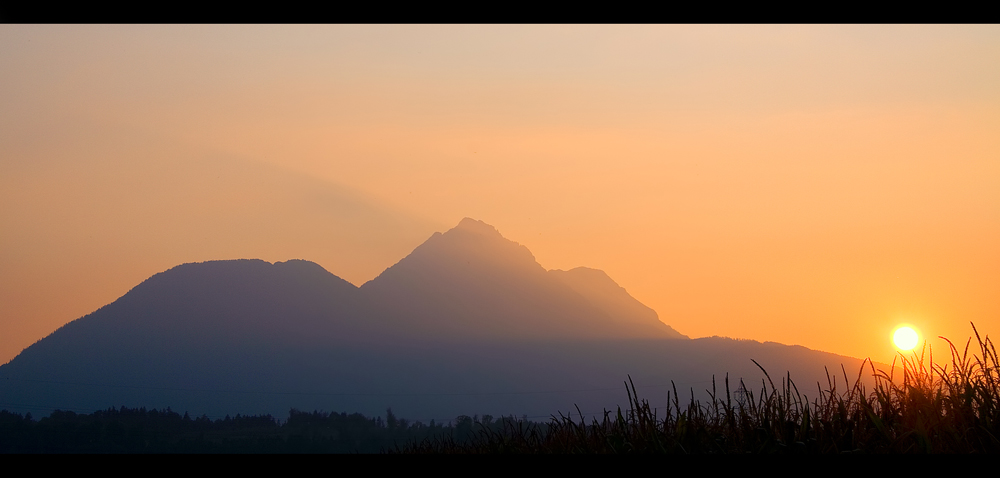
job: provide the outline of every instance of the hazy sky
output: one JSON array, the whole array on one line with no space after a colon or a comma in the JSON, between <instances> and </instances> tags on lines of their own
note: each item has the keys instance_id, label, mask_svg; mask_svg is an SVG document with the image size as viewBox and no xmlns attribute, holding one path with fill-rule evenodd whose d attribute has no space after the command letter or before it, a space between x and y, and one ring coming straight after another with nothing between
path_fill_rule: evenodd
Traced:
<instances>
[{"instance_id":1,"label":"hazy sky","mask_svg":"<svg viewBox=\"0 0 1000 478\"><path fill-rule=\"evenodd\" d=\"M941 348L939 334L965 342L973 320L984 333L1000 331L1000 26L208 26L0 26L0 364L63 324L111 302L151 275L185 262L235 258L308 259L360 286L434 233L454 226L465 216L483 220L530 249L545 268L600 267L676 330L693 337L718 335L774 341L891 362L890 332L900 322L912 323Z\"/></svg>"}]
</instances>

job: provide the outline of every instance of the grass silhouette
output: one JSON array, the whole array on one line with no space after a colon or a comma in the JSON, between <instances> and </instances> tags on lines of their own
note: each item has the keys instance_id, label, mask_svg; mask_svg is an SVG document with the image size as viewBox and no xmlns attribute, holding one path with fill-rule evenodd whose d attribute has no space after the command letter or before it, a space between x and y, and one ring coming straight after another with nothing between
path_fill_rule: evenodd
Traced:
<instances>
[{"instance_id":1,"label":"grass silhouette","mask_svg":"<svg viewBox=\"0 0 1000 478\"><path fill-rule=\"evenodd\" d=\"M888 371L876 370L870 359L863 362L852 387L842 367L845 390L838 390L838 380L827 373L828 384L825 390L817 383L818 395L810 401L786 373L779 388L759 363L766 378L756 395L742 381L734 392L727 375L722 396L714 381L707 402L696 400L692 389L691 399L682 405L676 389L668 393L668 407L662 418L647 400L639 398L630 377L626 384L629 406L588 422L581 413L578 421L562 413L543 426L512 418L502 420L502 427L481 427L472 438L460 442L451 437L431 439L416 443L400 451L414 453L697 453L712 454L749 453L1000 453L1000 366L995 348L989 337L982 337L972 324L979 350L970 354L971 337L961 351L949 339L951 364L936 365L928 345L908 357L900 353ZM861 377L869 372L874 379L873 389L867 391Z\"/></svg>"}]
</instances>

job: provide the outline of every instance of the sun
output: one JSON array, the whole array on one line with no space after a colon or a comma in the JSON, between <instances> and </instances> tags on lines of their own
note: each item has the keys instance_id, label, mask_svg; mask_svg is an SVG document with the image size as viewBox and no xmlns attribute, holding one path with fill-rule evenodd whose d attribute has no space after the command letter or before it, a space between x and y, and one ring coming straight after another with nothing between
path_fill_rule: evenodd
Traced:
<instances>
[{"instance_id":1,"label":"sun","mask_svg":"<svg viewBox=\"0 0 1000 478\"><path fill-rule=\"evenodd\" d=\"M893 333L893 343L900 349L906 351L913 349L917 345L919 337L917 332L912 327L906 326L899 326Z\"/></svg>"}]
</instances>

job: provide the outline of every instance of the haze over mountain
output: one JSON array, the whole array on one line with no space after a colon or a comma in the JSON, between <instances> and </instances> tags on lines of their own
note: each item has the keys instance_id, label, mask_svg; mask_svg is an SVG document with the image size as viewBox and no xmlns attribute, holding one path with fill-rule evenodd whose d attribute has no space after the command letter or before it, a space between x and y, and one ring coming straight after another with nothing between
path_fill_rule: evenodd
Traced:
<instances>
[{"instance_id":1,"label":"haze over mountain","mask_svg":"<svg viewBox=\"0 0 1000 478\"><path fill-rule=\"evenodd\" d=\"M281 417L291 407L379 414L391 405L399 415L416 419L478 413L547 415L579 405L589 413L621 403L625 397L620 385L629 373L638 385L661 399L670 380L704 389L713 375L741 377L756 379L761 375L750 357L780 374L787 370L804 383L824 377L824 366L838 371L842 362L855 374L860 361L797 347L715 338L691 340L659 320L656 313L633 298L602 271L586 268L546 271L525 247L507 239L490 225L466 217L455 229L436 234L377 277L358 288L307 260L270 263L259 260L218 261L181 265L147 279L116 301L53 332L0 368L1 408L18 410L71 409L88 410L117 406L171 407L196 413L271 413Z\"/></svg>"}]
</instances>

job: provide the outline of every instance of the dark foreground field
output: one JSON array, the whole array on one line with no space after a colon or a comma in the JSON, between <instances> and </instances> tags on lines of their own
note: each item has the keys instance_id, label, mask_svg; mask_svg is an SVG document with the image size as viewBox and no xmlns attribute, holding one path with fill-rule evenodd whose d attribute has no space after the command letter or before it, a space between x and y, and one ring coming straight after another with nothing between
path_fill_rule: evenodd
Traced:
<instances>
[{"instance_id":1,"label":"dark foreground field","mask_svg":"<svg viewBox=\"0 0 1000 478\"><path fill-rule=\"evenodd\" d=\"M29 416L0 411L0 453L382 453L693 453L697 454L790 453L1000 453L1000 361L991 340L976 333L976 342L968 341L963 348L950 343L950 364L935 364L929 350L899 359L888 372L868 363L849 380L848 370L832 371L825 389L817 386L815 395L799 387L788 377L770 377L757 387L724 379L713 385L709 401L681 400L676 390L668 394L669 409L661 416L626 382L627 408L606 412L601 420L567 416L554 417L547 423L534 423L523 419L461 416L449 424L409 422L388 412L386 420L346 414L292 411L283 423L270 416L212 418L193 418L167 410L111 409L87 415L58 411L36 422ZM876 378L874 389L867 391L860 378L868 373Z\"/></svg>"},{"instance_id":2,"label":"dark foreground field","mask_svg":"<svg viewBox=\"0 0 1000 478\"><path fill-rule=\"evenodd\" d=\"M831 376L825 391L819 388L813 400L787 377L780 377L780 388L769 375L757 394L726 381L712 391L712 398L705 404L690 398L684 406L675 391L667 398L672 407L661 417L629 388L629 409L606 413L602 420L575 420L569 416L558 417L542 428L509 423L501 433L484 428L473 440L464 442L448 439L428 441L407 449L408 453L697 453L701 454L786 453L828 454L836 453L1000 453L1000 371L996 349L988 337L982 339L976 331L976 344L970 339L962 349L950 343L951 364L935 365L928 349L909 358L903 357L888 372L871 367L858 371L853 386L845 387L848 371L842 370L843 382ZM868 372L876 377L874 390L866 390L859 377Z\"/></svg>"}]
</instances>

